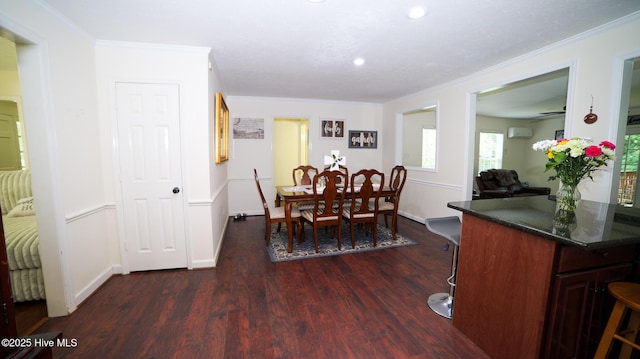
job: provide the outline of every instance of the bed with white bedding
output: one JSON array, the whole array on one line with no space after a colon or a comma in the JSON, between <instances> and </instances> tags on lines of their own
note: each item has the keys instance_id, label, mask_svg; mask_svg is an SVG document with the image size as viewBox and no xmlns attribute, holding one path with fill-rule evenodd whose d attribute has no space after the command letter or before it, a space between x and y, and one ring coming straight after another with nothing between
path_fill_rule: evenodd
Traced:
<instances>
[{"instance_id":1,"label":"bed with white bedding","mask_svg":"<svg viewBox=\"0 0 640 359\"><path fill-rule=\"evenodd\" d=\"M12 288L15 302L19 302L45 299L44 283L39 251L39 240L31 184L30 171L25 170L17 171L0 171L0 205L2 209L2 215Z\"/></svg>"}]
</instances>

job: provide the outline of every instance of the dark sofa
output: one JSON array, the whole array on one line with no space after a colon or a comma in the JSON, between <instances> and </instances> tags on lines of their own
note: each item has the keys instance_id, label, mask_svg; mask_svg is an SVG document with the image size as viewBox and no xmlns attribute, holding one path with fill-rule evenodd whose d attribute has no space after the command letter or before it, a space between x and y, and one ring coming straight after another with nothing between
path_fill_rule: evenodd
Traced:
<instances>
[{"instance_id":1,"label":"dark sofa","mask_svg":"<svg viewBox=\"0 0 640 359\"><path fill-rule=\"evenodd\" d=\"M480 172L476 179L476 183L479 191L478 198L498 198L543 195L550 195L550 187L531 187L522 185L515 170L497 169L492 169Z\"/></svg>"}]
</instances>

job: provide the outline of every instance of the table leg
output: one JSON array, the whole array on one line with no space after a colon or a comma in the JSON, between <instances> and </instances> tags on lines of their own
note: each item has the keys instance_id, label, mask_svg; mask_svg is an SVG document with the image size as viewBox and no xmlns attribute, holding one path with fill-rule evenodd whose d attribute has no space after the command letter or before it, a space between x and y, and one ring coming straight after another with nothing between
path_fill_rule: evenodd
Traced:
<instances>
[{"instance_id":1,"label":"table leg","mask_svg":"<svg viewBox=\"0 0 640 359\"><path fill-rule=\"evenodd\" d=\"M291 219L292 204L293 203L289 201L285 201L285 216L287 228L288 240L288 250L287 248L288 253L292 253L293 245L293 227Z\"/></svg>"}]
</instances>

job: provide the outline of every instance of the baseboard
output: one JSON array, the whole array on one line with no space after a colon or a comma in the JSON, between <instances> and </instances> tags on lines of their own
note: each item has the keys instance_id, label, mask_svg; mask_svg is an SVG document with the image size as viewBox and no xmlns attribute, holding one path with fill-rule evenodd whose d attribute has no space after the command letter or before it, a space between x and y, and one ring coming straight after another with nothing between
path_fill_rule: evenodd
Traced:
<instances>
[{"instance_id":1,"label":"baseboard","mask_svg":"<svg viewBox=\"0 0 640 359\"><path fill-rule=\"evenodd\" d=\"M398 215L410 219L419 223L424 223L425 221L425 219L420 217L415 216L402 211L398 211Z\"/></svg>"},{"instance_id":2,"label":"baseboard","mask_svg":"<svg viewBox=\"0 0 640 359\"><path fill-rule=\"evenodd\" d=\"M216 255L216 259L200 260L196 261L192 261L191 265L191 269L198 269L211 268L216 266L216 261L217 257Z\"/></svg>"},{"instance_id":3,"label":"baseboard","mask_svg":"<svg viewBox=\"0 0 640 359\"><path fill-rule=\"evenodd\" d=\"M77 309L79 305L92 295L96 291L113 275L118 273L122 273L122 268L119 264L106 269L101 273L91 282L77 293L74 297L73 301L73 305L67 310L71 313Z\"/></svg>"}]
</instances>

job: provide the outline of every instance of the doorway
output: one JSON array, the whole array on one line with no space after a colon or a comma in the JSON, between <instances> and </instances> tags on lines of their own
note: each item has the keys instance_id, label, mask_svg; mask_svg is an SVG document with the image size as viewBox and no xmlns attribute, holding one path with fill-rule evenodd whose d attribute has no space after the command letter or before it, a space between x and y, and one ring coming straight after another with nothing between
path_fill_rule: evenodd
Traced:
<instances>
[{"instance_id":1,"label":"doorway","mask_svg":"<svg viewBox=\"0 0 640 359\"><path fill-rule=\"evenodd\" d=\"M612 198L615 194L615 203L621 206L640 208L638 197L640 190L640 183L637 179L637 175L640 170L640 56L624 60L623 71L623 82L621 96L620 116L617 139L616 158L614 169Z\"/></svg>"},{"instance_id":2,"label":"doorway","mask_svg":"<svg viewBox=\"0 0 640 359\"><path fill-rule=\"evenodd\" d=\"M309 138L308 131L309 127L307 118L274 118L273 150L274 158L274 186L281 186L293 184L292 175L292 169L300 165L308 165L308 159Z\"/></svg>"},{"instance_id":3,"label":"doorway","mask_svg":"<svg viewBox=\"0 0 640 359\"><path fill-rule=\"evenodd\" d=\"M548 174L544 173L546 157L532 151L532 144L540 140L553 139L557 131L564 131L569 94L570 68L562 68L557 70L527 78L481 91L475 94L475 116L471 119L474 123L474 139L473 164L470 163L472 188L476 186L474 179L481 171L491 167L514 170L518 173L520 180L532 186L550 187L553 194L558 190L559 180L548 182ZM501 145L497 147L493 141L481 141L481 134L490 139L497 137L501 139ZM513 129L525 128L527 135L515 135Z\"/></svg>"},{"instance_id":4,"label":"doorway","mask_svg":"<svg viewBox=\"0 0 640 359\"><path fill-rule=\"evenodd\" d=\"M24 170L30 170L24 118L22 114L21 88L18 67L16 44L13 40L0 36L0 51L3 55L4 60L0 70L6 74L3 78L3 83L0 89L0 171L17 171L24 174ZM41 286L25 279L33 277L42 280L42 270L39 258L28 266L16 267L9 266L10 271L8 275L2 278L9 278L15 288L20 288L14 291L9 284L9 290L13 291L14 309L11 313L15 313L15 326L19 336L27 335L34 331L48 319L47 303L44 292ZM22 246L28 249L27 243L35 238L37 244L38 230L32 229L35 222L35 211L22 213L18 218L11 217L10 208L2 208L7 217L3 227L4 233L22 231L18 238L15 234L2 236L7 242L7 247L11 247L14 254ZM31 178L29 174L18 178ZM4 172L8 174L17 172ZM21 259L23 256L15 255ZM2 248L6 247L3 242Z\"/></svg>"}]
</instances>

